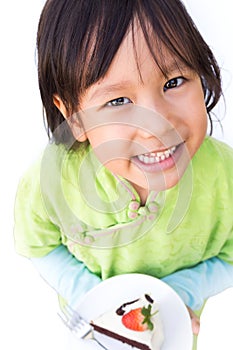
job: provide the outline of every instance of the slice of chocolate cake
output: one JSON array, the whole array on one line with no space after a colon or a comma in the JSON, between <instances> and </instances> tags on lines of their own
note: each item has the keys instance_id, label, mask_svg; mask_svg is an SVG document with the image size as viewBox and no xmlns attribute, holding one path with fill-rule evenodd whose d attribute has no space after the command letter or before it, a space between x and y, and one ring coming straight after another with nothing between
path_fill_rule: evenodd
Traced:
<instances>
[{"instance_id":1,"label":"slice of chocolate cake","mask_svg":"<svg viewBox=\"0 0 233 350\"><path fill-rule=\"evenodd\" d=\"M163 342L164 337L162 323L160 319L158 304L154 302L152 298L147 294L142 296L142 297L132 301L127 302L113 310L111 310L103 314L91 322L91 324L96 332L98 332L139 349L144 350L159 350Z\"/></svg>"}]
</instances>

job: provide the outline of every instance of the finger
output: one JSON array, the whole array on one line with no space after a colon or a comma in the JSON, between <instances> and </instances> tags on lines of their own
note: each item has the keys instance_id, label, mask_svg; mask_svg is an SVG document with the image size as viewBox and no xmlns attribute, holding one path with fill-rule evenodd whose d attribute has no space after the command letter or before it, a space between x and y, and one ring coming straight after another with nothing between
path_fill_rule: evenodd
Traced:
<instances>
[{"instance_id":1,"label":"finger","mask_svg":"<svg viewBox=\"0 0 233 350\"><path fill-rule=\"evenodd\" d=\"M193 333L194 335L198 335L200 330L200 321L199 319L195 317L196 318L191 318L192 328Z\"/></svg>"},{"instance_id":2,"label":"finger","mask_svg":"<svg viewBox=\"0 0 233 350\"><path fill-rule=\"evenodd\" d=\"M194 335L198 335L200 330L200 321L199 317L195 314L193 310L188 307L187 307L191 320L192 326L192 330Z\"/></svg>"}]
</instances>

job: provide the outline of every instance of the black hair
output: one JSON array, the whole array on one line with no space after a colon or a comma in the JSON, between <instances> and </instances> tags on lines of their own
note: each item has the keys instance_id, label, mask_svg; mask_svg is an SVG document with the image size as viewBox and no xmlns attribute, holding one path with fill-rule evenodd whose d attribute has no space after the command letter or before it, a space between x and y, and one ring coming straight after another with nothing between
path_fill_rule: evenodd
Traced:
<instances>
[{"instance_id":1,"label":"black hair","mask_svg":"<svg viewBox=\"0 0 233 350\"><path fill-rule=\"evenodd\" d=\"M210 113L222 94L220 70L212 51L202 37L181 1L177 0L48 0L43 8L39 22L37 38L38 66L39 87L46 117L46 121L49 135L53 135L57 143L65 143L71 133L68 127L61 132L55 133L56 129L66 120L53 103L53 97L55 93L60 97L70 114L76 112L80 103L80 97L85 91L89 87L105 76L115 55L128 31L134 26L136 18L140 25L151 53L162 72L166 77L166 67L162 47L166 48L177 59L197 73L201 78L207 112L210 120L212 131L212 122ZM151 45L151 30L156 41L156 45Z\"/></svg>"}]
</instances>

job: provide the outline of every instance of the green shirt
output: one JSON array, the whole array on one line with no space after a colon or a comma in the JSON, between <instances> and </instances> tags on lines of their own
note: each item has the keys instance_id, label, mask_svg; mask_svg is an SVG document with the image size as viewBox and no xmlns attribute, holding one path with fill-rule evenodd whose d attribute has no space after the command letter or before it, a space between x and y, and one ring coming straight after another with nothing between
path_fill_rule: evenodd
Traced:
<instances>
[{"instance_id":1,"label":"green shirt","mask_svg":"<svg viewBox=\"0 0 233 350\"><path fill-rule=\"evenodd\" d=\"M90 147L85 148L81 146L78 150L68 150L62 145L49 144L40 160L31 168L20 182L15 205L15 242L17 251L21 254L30 257L43 257L61 244L66 245L71 253L80 261L84 262L90 270L104 279L117 274L135 272L149 274L160 278L180 269L193 266L200 262L215 256L233 265L233 150L228 146L212 138L206 138L191 162L180 182L174 187L158 194L151 192L144 207L140 205L139 195L127 181L112 174L98 162Z\"/></svg>"}]
</instances>

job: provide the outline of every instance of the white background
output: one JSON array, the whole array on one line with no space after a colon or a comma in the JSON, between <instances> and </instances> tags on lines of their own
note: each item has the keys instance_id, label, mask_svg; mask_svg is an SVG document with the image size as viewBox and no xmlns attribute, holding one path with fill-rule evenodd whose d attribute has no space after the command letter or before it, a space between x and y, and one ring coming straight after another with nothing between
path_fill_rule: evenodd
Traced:
<instances>
[{"instance_id":1,"label":"white background","mask_svg":"<svg viewBox=\"0 0 233 350\"><path fill-rule=\"evenodd\" d=\"M25 170L38 155L47 143L47 139L42 120L42 110L38 91L35 58L35 44L36 30L39 16L44 0L0 1L0 45L1 53L0 57L1 97L1 138L0 203L1 207L0 232L1 237L0 252L0 330L0 349L22 349L26 350L51 349L66 349L67 345L63 328L56 314L57 310L57 304L56 295L38 275L27 260L15 254L13 242L13 210L16 188L20 177ZM220 118L224 117L222 124L225 131L222 135L218 126L215 135L233 146L232 132L233 128L233 84L232 80L233 66L232 56L233 52L232 38L233 34L230 2L226 0L186 0L185 2L198 27L208 43L214 51L222 69L224 91L226 102L226 111L222 101L216 109L216 113ZM203 314L198 350L229 350L233 348L232 329L233 301L233 289L229 289L223 293L209 300Z\"/></svg>"}]
</instances>

